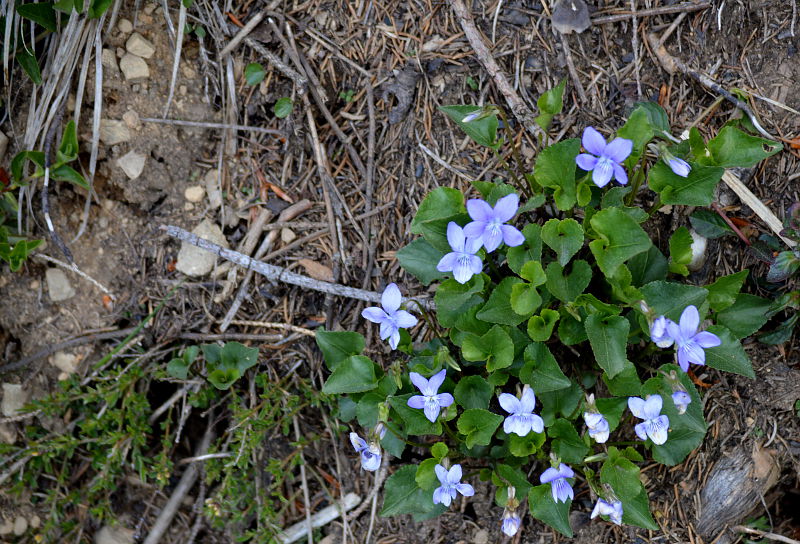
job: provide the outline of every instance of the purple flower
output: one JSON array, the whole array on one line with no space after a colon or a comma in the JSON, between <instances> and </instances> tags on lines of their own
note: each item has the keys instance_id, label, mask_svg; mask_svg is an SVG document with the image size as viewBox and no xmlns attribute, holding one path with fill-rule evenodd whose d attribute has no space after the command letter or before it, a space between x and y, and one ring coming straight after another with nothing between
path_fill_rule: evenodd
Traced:
<instances>
[{"instance_id":1,"label":"purple flower","mask_svg":"<svg viewBox=\"0 0 800 544\"><path fill-rule=\"evenodd\" d=\"M377 443L369 444L355 432L351 432L349 436L351 443L356 451L356 452L360 454L362 467L364 470L371 471L375 471L381 466L381 450Z\"/></svg>"},{"instance_id":2,"label":"purple flower","mask_svg":"<svg viewBox=\"0 0 800 544\"><path fill-rule=\"evenodd\" d=\"M446 370L443 369L428 380L416 372L410 372L409 376L413 384L421 391L422 395L416 395L409 398L407 403L411 408L418 409L423 409L426 417L429 421L434 422L437 420L441 408L445 408L451 405L454 401L453 395L446 393L438 394L438 389L442 384L446 375Z\"/></svg>"},{"instance_id":3,"label":"purple flower","mask_svg":"<svg viewBox=\"0 0 800 544\"><path fill-rule=\"evenodd\" d=\"M395 283L390 283L385 289L381 297L381 304L383 308L375 307L368 307L362 311L362 317L374 323L380 324L380 335L381 339L389 339L389 344L392 349L396 349L400 339L399 329L413 327L417 322L417 318L408 312L399 309L402 300L399 288Z\"/></svg>"},{"instance_id":4,"label":"purple flower","mask_svg":"<svg viewBox=\"0 0 800 544\"><path fill-rule=\"evenodd\" d=\"M543 419L539 416L533 413L535 405L535 395L532 389L526 385L520 399L513 395L506 393L499 394L499 402L502 408L512 415L507 416L504 422L504 431L508 434L514 433L520 436L526 436L532 430L536 433L543 433L544 425Z\"/></svg>"},{"instance_id":5,"label":"purple flower","mask_svg":"<svg viewBox=\"0 0 800 544\"><path fill-rule=\"evenodd\" d=\"M521 524L521 520L515 511L510 511L506 509L503 514L502 521L502 532L510 537L514 536L519 531Z\"/></svg>"},{"instance_id":6,"label":"purple flower","mask_svg":"<svg viewBox=\"0 0 800 544\"><path fill-rule=\"evenodd\" d=\"M706 331L698 332L700 321L698 310L695 306L691 305L686 307L682 313L678 324L671 322L667 322L667 331L676 343L678 364L685 373L688 369L690 363L701 365L705 365L705 355L704 348L709 348L721 345L721 339L716 335Z\"/></svg>"},{"instance_id":7,"label":"purple flower","mask_svg":"<svg viewBox=\"0 0 800 544\"><path fill-rule=\"evenodd\" d=\"M462 119L462 123L467 123L473 121L477 119L483 115L483 110L482 108L465 115Z\"/></svg>"},{"instance_id":8,"label":"purple flower","mask_svg":"<svg viewBox=\"0 0 800 544\"><path fill-rule=\"evenodd\" d=\"M482 260L474 254L479 250L483 242L481 238L467 238L462 228L454 222L449 222L447 230L447 239L453 251L443 256L437 265L437 271L446 272L452 271L454 279L461 284L466 283L473 275L480 274L482 269Z\"/></svg>"},{"instance_id":9,"label":"purple flower","mask_svg":"<svg viewBox=\"0 0 800 544\"><path fill-rule=\"evenodd\" d=\"M560 463L558 469L552 467L547 469L540 477L540 482L543 484L550 483L553 497L555 502L566 502L568 498L573 500L574 496L573 490L567 479L575 476L573 470L564 463Z\"/></svg>"},{"instance_id":10,"label":"purple flower","mask_svg":"<svg viewBox=\"0 0 800 544\"><path fill-rule=\"evenodd\" d=\"M664 316L661 316L656 318L650 326L650 332L651 340L659 347L664 348L668 348L674 343L674 339L669 335L667 324L673 322Z\"/></svg>"},{"instance_id":11,"label":"purple flower","mask_svg":"<svg viewBox=\"0 0 800 544\"><path fill-rule=\"evenodd\" d=\"M620 501L616 500L610 503L603 499L599 498L591 514L590 518L593 519L599 515L608 516L610 521L618 525L622 524L623 507Z\"/></svg>"},{"instance_id":12,"label":"purple flower","mask_svg":"<svg viewBox=\"0 0 800 544\"><path fill-rule=\"evenodd\" d=\"M598 443L605 443L609 437L609 424L605 417L600 412L590 412L586 411L583 415L584 420L588 428L589 435Z\"/></svg>"},{"instance_id":13,"label":"purple flower","mask_svg":"<svg viewBox=\"0 0 800 544\"><path fill-rule=\"evenodd\" d=\"M515 227L504 224L516 215L519 204L519 197L513 193L499 199L493 209L486 201L479 199L469 200L466 205L469 214L473 221L465 226L463 230L465 236L469 238L480 238L487 252L493 252L503 241L508 246L512 247L521 245L525 239L521 232Z\"/></svg>"},{"instance_id":14,"label":"purple flower","mask_svg":"<svg viewBox=\"0 0 800 544\"><path fill-rule=\"evenodd\" d=\"M461 484L462 470L459 464L454 465L448 470L443 466L438 463L435 467L435 472L441 484L433 493L433 504L442 504L449 506L452 500L456 498L458 492L464 496L470 496L474 495L474 488L469 484Z\"/></svg>"},{"instance_id":15,"label":"purple flower","mask_svg":"<svg viewBox=\"0 0 800 544\"><path fill-rule=\"evenodd\" d=\"M623 138L616 138L608 144L600 133L592 127L586 127L582 139L582 145L587 152L576 156L576 164L582 169L588 171L593 171L592 180L599 187L604 187L613 177L622 185L627 184L628 180L627 174L621 164L632 152L633 141Z\"/></svg>"},{"instance_id":16,"label":"purple flower","mask_svg":"<svg viewBox=\"0 0 800 544\"><path fill-rule=\"evenodd\" d=\"M645 421L635 426L635 431L637 435L641 440L645 440L649 437L654 444L660 445L665 443L667 439L669 426L669 421L668 416L660 414L663 405L663 401L661 396L657 394L648 396L647 400L637 397L630 397L628 400L628 406L634 416Z\"/></svg>"},{"instance_id":17,"label":"purple flower","mask_svg":"<svg viewBox=\"0 0 800 544\"><path fill-rule=\"evenodd\" d=\"M673 173L681 177L687 178L691 170L691 166L685 160L678 158L673 157L666 161Z\"/></svg>"},{"instance_id":18,"label":"purple flower","mask_svg":"<svg viewBox=\"0 0 800 544\"><path fill-rule=\"evenodd\" d=\"M685 413L688 407L691 402L691 397L687 392L683 391L676 391L671 396L674 404L679 414L681 415Z\"/></svg>"}]
</instances>

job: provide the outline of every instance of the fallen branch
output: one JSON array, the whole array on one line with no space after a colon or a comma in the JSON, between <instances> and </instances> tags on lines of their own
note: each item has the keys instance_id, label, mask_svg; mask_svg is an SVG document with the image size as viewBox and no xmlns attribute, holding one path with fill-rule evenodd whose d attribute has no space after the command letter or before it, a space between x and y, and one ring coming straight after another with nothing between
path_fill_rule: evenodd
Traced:
<instances>
[{"instance_id":1,"label":"fallen branch","mask_svg":"<svg viewBox=\"0 0 800 544\"><path fill-rule=\"evenodd\" d=\"M317 513L311 516L310 521L312 528L316 528L324 526L339 517L342 513L352 509L361 501L360 496L354 493L349 493L343 497L341 504L334 504L323 509ZM304 536L308 535L308 523L304 520L291 526L281 533L277 535L277 540L283 544L289 544L298 540Z\"/></svg>"},{"instance_id":2,"label":"fallen branch","mask_svg":"<svg viewBox=\"0 0 800 544\"><path fill-rule=\"evenodd\" d=\"M238 252L224 248L176 226L163 226L159 227L170 236L210 252L228 261L259 274L272 281L281 282L337 296L341 296L374 303L380 303L381 299L380 293L322 281L289 271L283 268L258 261ZM403 298L404 301L418 304L427 309L435 309L432 301L424 299L413 299Z\"/></svg>"},{"instance_id":3,"label":"fallen branch","mask_svg":"<svg viewBox=\"0 0 800 544\"><path fill-rule=\"evenodd\" d=\"M737 532L755 535L759 537L788 544L800 544L800 541L771 532L767 532L741 525L733 526L732 530Z\"/></svg>"}]
</instances>

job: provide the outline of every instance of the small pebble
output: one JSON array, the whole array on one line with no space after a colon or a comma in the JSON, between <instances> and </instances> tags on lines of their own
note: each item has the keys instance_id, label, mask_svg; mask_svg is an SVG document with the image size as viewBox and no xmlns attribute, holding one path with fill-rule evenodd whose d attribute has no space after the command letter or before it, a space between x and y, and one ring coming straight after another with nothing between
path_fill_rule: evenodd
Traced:
<instances>
[{"instance_id":1,"label":"small pebble","mask_svg":"<svg viewBox=\"0 0 800 544\"><path fill-rule=\"evenodd\" d=\"M30 527L34 529L38 529L39 528L41 524L41 520L39 516L38 515L34 515L29 521Z\"/></svg>"},{"instance_id":2,"label":"small pebble","mask_svg":"<svg viewBox=\"0 0 800 544\"><path fill-rule=\"evenodd\" d=\"M146 62L140 57L132 53L126 53L120 60L119 66L126 80L139 80L149 78L150 74L149 68Z\"/></svg>"},{"instance_id":3,"label":"small pebble","mask_svg":"<svg viewBox=\"0 0 800 544\"><path fill-rule=\"evenodd\" d=\"M46 280L49 296L52 302L60 302L72 298L76 294L66 275L62 270L55 268L51 268L46 271Z\"/></svg>"},{"instance_id":4,"label":"small pebble","mask_svg":"<svg viewBox=\"0 0 800 544\"><path fill-rule=\"evenodd\" d=\"M187 201L193 203L197 203L201 202L205 195L205 190L202 186L196 185L198 186L191 186L185 189L184 196Z\"/></svg>"},{"instance_id":5,"label":"small pebble","mask_svg":"<svg viewBox=\"0 0 800 544\"><path fill-rule=\"evenodd\" d=\"M21 384L3 383L2 386L3 394L2 401L0 404L0 411L4 417L14 417L27 401L28 394L22 389Z\"/></svg>"},{"instance_id":6,"label":"small pebble","mask_svg":"<svg viewBox=\"0 0 800 544\"><path fill-rule=\"evenodd\" d=\"M289 228L281 228L281 240L286 244L290 243L296 239L297 235Z\"/></svg>"},{"instance_id":7,"label":"small pebble","mask_svg":"<svg viewBox=\"0 0 800 544\"><path fill-rule=\"evenodd\" d=\"M154 3L149 3L145 5L143 10L145 14L150 15L152 15L158 6Z\"/></svg>"},{"instance_id":8,"label":"small pebble","mask_svg":"<svg viewBox=\"0 0 800 544\"><path fill-rule=\"evenodd\" d=\"M188 66L184 65L182 68L183 75L188 79L192 79L196 77L196 75L197 75L195 70Z\"/></svg>"},{"instance_id":9,"label":"small pebble","mask_svg":"<svg viewBox=\"0 0 800 544\"><path fill-rule=\"evenodd\" d=\"M117 160L117 164L123 171L129 179L134 180L138 178L142 173L145 167L146 160L146 156L132 150Z\"/></svg>"},{"instance_id":10,"label":"small pebble","mask_svg":"<svg viewBox=\"0 0 800 544\"><path fill-rule=\"evenodd\" d=\"M185 85L180 85L178 89L179 94L184 96L187 94L188 90L187 86Z\"/></svg>"},{"instance_id":11,"label":"small pebble","mask_svg":"<svg viewBox=\"0 0 800 544\"><path fill-rule=\"evenodd\" d=\"M195 205L190 202L186 202L185 204L184 202L184 211L185 211L189 212L194 210L195 206Z\"/></svg>"},{"instance_id":12,"label":"small pebble","mask_svg":"<svg viewBox=\"0 0 800 544\"><path fill-rule=\"evenodd\" d=\"M125 18L121 18L118 23L118 28L121 32L126 34L131 32L133 29L133 25L131 21Z\"/></svg>"},{"instance_id":13,"label":"small pebble","mask_svg":"<svg viewBox=\"0 0 800 544\"><path fill-rule=\"evenodd\" d=\"M126 42L126 50L130 53L148 59L152 57L155 51L155 47L152 43L137 32L134 32L128 39Z\"/></svg>"},{"instance_id":14,"label":"small pebble","mask_svg":"<svg viewBox=\"0 0 800 544\"><path fill-rule=\"evenodd\" d=\"M35 290L39 289L41 284L40 283L38 280L34 280L30 283L29 287L31 290Z\"/></svg>"},{"instance_id":15,"label":"small pebble","mask_svg":"<svg viewBox=\"0 0 800 544\"><path fill-rule=\"evenodd\" d=\"M28 522L26 518L20 515L15 518L14 522L13 531L16 536L20 536L24 534L28 527Z\"/></svg>"},{"instance_id":16,"label":"small pebble","mask_svg":"<svg viewBox=\"0 0 800 544\"><path fill-rule=\"evenodd\" d=\"M133 110L128 110L122 115L122 119L129 128L136 129L138 130L141 126L140 118L137 112Z\"/></svg>"}]
</instances>

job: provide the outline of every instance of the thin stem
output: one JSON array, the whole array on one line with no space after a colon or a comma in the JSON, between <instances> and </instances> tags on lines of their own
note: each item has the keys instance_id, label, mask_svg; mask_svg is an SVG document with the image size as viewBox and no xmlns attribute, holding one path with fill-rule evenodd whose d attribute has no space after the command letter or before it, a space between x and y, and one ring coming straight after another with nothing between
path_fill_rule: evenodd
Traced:
<instances>
[{"instance_id":1,"label":"thin stem","mask_svg":"<svg viewBox=\"0 0 800 544\"><path fill-rule=\"evenodd\" d=\"M661 199L660 194L657 194L656 198L653 205L651 207L648 211L648 216L652 217L652 215L662 207L662 203Z\"/></svg>"},{"instance_id":2,"label":"thin stem","mask_svg":"<svg viewBox=\"0 0 800 544\"><path fill-rule=\"evenodd\" d=\"M644 173L641 167L641 160L639 164L639 168L635 173L631 191L625 199L625 203L628 207L632 205L641 186L644 178Z\"/></svg>"},{"instance_id":3,"label":"thin stem","mask_svg":"<svg viewBox=\"0 0 800 544\"><path fill-rule=\"evenodd\" d=\"M515 135L512 131L506 115L502 109L498 108L500 114L504 124L504 129L508 135L511 144L512 154L516 163L518 172L520 176L524 176L525 172L519 152L516 144ZM526 192L529 197L532 195Z\"/></svg>"}]
</instances>

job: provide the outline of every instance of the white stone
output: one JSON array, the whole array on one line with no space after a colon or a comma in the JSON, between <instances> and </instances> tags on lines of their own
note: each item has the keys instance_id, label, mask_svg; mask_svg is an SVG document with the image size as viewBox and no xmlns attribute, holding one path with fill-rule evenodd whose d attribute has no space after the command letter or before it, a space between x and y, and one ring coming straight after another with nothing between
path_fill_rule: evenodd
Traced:
<instances>
[{"instance_id":1,"label":"white stone","mask_svg":"<svg viewBox=\"0 0 800 544\"><path fill-rule=\"evenodd\" d=\"M201 249L186 242L183 242L177 258L176 269L185 274L191 276L203 276L209 273L214 267L216 256L211 252ZM219 226L205 218L192 232L199 237L210 241L228 249L229 245L222 232Z\"/></svg>"},{"instance_id":2,"label":"white stone","mask_svg":"<svg viewBox=\"0 0 800 544\"><path fill-rule=\"evenodd\" d=\"M222 206L222 194L219 188L218 174L218 170L212 169L207 172L204 178L205 185L209 196L209 201L211 208L215 209Z\"/></svg>"},{"instance_id":3,"label":"white stone","mask_svg":"<svg viewBox=\"0 0 800 544\"><path fill-rule=\"evenodd\" d=\"M61 269L55 268L51 268L46 271L46 280L49 296L52 302L58 302L70 299L76 294L66 275Z\"/></svg>"},{"instance_id":4,"label":"white stone","mask_svg":"<svg viewBox=\"0 0 800 544\"><path fill-rule=\"evenodd\" d=\"M122 115L122 119L129 128L136 129L138 130L141 126L140 118L138 114L135 110L128 110Z\"/></svg>"},{"instance_id":5,"label":"white stone","mask_svg":"<svg viewBox=\"0 0 800 544\"><path fill-rule=\"evenodd\" d=\"M5 157L8 147L9 142L9 138L0 130L0 161Z\"/></svg>"},{"instance_id":6,"label":"white stone","mask_svg":"<svg viewBox=\"0 0 800 544\"><path fill-rule=\"evenodd\" d=\"M110 146L129 141L131 138L131 134L128 128L122 120L101 119L100 124L100 140L106 145Z\"/></svg>"},{"instance_id":7,"label":"white stone","mask_svg":"<svg viewBox=\"0 0 800 544\"><path fill-rule=\"evenodd\" d=\"M140 57L131 53L127 53L120 59L120 68L126 80L130 81L146 79L150 77L149 67L145 61Z\"/></svg>"},{"instance_id":8,"label":"white stone","mask_svg":"<svg viewBox=\"0 0 800 544\"><path fill-rule=\"evenodd\" d=\"M187 201L193 203L198 203L202 201L205 195L205 190L202 186L198 185L196 186L191 186L185 189L184 196Z\"/></svg>"},{"instance_id":9,"label":"white stone","mask_svg":"<svg viewBox=\"0 0 800 544\"><path fill-rule=\"evenodd\" d=\"M11 424L0 423L0 443L10 444L14 444L16 440L16 432L14 428ZM10 530L5 533L3 531L3 527L4 526L0 525L0 535L7 534Z\"/></svg>"},{"instance_id":10,"label":"white stone","mask_svg":"<svg viewBox=\"0 0 800 544\"><path fill-rule=\"evenodd\" d=\"M13 531L16 536L20 536L24 534L28 527L28 521L24 516L18 515L14 521Z\"/></svg>"},{"instance_id":11,"label":"white stone","mask_svg":"<svg viewBox=\"0 0 800 544\"><path fill-rule=\"evenodd\" d=\"M105 47L102 51L101 61L103 68L110 71L115 73L119 70L116 57L115 52Z\"/></svg>"},{"instance_id":12,"label":"white stone","mask_svg":"<svg viewBox=\"0 0 800 544\"><path fill-rule=\"evenodd\" d=\"M149 3L144 6L143 10L145 14L151 15L155 11L158 6L154 3Z\"/></svg>"},{"instance_id":13,"label":"white stone","mask_svg":"<svg viewBox=\"0 0 800 544\"><path fill-rule=\"evenodd\" d=\"M286 244L290 243L296 239L297 235L289 228L281 228L281 240Z\"/></svg>"},{"instance_id":14,"label":"white stone","mask_svg":"<svg viewBox=\"0 0 800 544\"><path fill-rule=\"evenodd\" d=\"M128 528L119 527L103 526L95 535L95 544L134 544L134 532Z\"/></svg>"},{"instance_id":15,"label":"white stone","mask_svg":"<svg viewBox=\"0 0 800 544\"><path fill-rule=\"evenodd\" d=\"M79 359L76 355L61 351L54 354L50 360L51 364L65 373L72 373L76 372L79 363Z\"/></svg>"},{"instance_id":16,"label":"white stone","mask_svg":"<svg viewBox=\"0 0 800 544\"><path fill-rule=\"evenodd\" d=\"M152 43L137 32L134 32L129 38L126 43L126 50L130 53L143 58L151 58L155 52L155 48Z\"/></svg>"},{"instance_id":17,"label":"white stone","mask_svg":"<svg viewBox=\"0 0 800 544\"><path fill-rule=\"evenodd\" d=\"M130 33L133 29L133 25L131 21L122 17L117 24L119 30L125 34Z\"/></svg>"},{"instance_id":18,"label":"white stone","mask_svg":"<svg viewBox=\"0 0 800 544\"><path fill-rule=\"evenodd\" d=\"M27 393L22 388L21 384L2 383L3 394L2 403L0 403L0 410L5 417L11 417L16 416L27 400Z\"/></svg>"},{"instance_id":19,"label":"white stone","mask_svg":"<svg viewBox=\"0 0 800 544\"><path fill-rule=\"evenodd\" d=\"M123 171L129 179L134 180L138 178L142 173L144 169L147 157L132 150L117 160L117 164Z\"/></svg>"},{"instance_id":20,"label":"white stone","mask_svg":"<svg viewBox=\"0 0 800 544\"><path fill-rule=\"evenodd\" d=\"M34 529L38 529L40 527L41 523L41 518L37 515L33 515L31 519L29 521L30 527Z\"/></svg>"}]
</instances>

